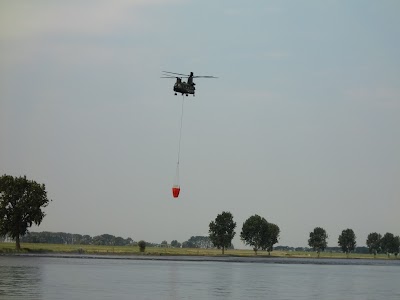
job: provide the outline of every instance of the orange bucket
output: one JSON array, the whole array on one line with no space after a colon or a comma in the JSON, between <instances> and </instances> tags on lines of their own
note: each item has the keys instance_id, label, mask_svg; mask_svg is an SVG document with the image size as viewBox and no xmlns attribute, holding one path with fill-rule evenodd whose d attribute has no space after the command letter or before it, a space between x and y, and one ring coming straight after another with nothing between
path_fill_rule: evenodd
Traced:
<instances>
[{"instance_id":1,"label":"orange bucket","mask_svg":"<svg viewBox=\"0 0 400 300\"><path fill-rule=\"evenodd\" d=\"M174 198L178 198L180 191L180 186L178 186L174 185L172 188L172 193Z\"/></svg>"}]
</instances>

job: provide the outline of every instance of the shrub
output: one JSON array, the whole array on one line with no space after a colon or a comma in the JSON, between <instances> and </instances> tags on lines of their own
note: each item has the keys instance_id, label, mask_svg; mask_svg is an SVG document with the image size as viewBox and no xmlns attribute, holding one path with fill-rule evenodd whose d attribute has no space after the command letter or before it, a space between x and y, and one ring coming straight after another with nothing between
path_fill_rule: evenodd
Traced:
<instances>
[{"instance_id":1,"label":"shrub","mask_svg":"<svg viewBox=\"0 0 400 300\"><path fill-rule=\"evenodd\" d=\"M140 240L138 243L139 248L140 252L144 252L146 247L146 242L144 240Z\"/></svg>"}]
</instances>

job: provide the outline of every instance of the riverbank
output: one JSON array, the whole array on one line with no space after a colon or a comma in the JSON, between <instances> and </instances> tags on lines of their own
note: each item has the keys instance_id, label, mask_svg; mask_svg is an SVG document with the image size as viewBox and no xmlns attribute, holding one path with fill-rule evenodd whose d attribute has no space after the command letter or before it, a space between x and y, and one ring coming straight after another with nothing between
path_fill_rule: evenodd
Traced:
<instances>
[{"instance_id":1,"label":"riverbank","mask_svg":"<svg viewBox=\"0 0 400 300\"><path fill-rule=\"evenodd\" d=\"M258 251L256 256L253 250L242 249L226 250L223 256L221 250L215 249L182 248L154 247L146 247L146 250L142 253L137 246L113 246L91 245L77 245L26 243L22 243L20 251L15 250L15 243L0 243L0 254L16 254L20 255L27 254L46 254L99 255L103 256L107 255L118 256L162 257L163 256L174 257L178 256L193 257L252 257L257 259L262 258L318 258L317 253L313 252L291 251L272 251L270 255L265 251ZM329 252L321 252L319 259L347 259L386 260L396 260L394 256L389 258L384 254L378 254L375 258L370 254L351 253L348 257L345 253Z\"/></svg>"}]
</instances>

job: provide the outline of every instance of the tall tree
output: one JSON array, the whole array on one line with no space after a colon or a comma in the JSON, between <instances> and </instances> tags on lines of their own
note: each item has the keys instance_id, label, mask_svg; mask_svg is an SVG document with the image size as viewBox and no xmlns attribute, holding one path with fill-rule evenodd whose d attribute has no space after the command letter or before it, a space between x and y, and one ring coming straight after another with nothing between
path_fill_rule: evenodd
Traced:
<instances>
[{"instance_id":1,"label":"tall tree","mask_svg":"<svg viewBox=\"0 0 400 300\"><path fill-rule=\"evenodd\" d=\"M395 256L396 256L396 259L400 251L400 236L395 236L394 244L395 244L394 248L393 248Z\"/></svg>"},{"instance_id":2,"label":"tall tree","mask_svg":"<svg viewBox=\"0 0 400 300\"><path fill-rule=\"evenodd\" d=\"M376 258L376 254L380 252L381 250L381 238L382 238L381 234L374 232L368 235L366 242L366 244L369 250L369 253L372 253Z\"/></svg>"},{"instance_id":3,"label":"tall tree","mask_svg":"<svg viewBox=\"0 0 400 300\"><path fill-rule=\"evenodd\" d=\"M7 175L0 176L0 235L3 236L7 235L16 240L16 249L20 251L20 237L26 234L28 230L33 224L40 225L40 224L46 214L41 210L48 205L49 201L44 184L39 184L33 180L29 180L25 177L15 177Z\"/></svg>"},{"instance_id":4,"label":"tall tree","mask_svg":"<svg viewBox=\"0 0 400 300\"><path fill-rule=\"evenodd\" d=\"M386 234L382 237L381 242L382 252L387 253L388 256L388 258L390 253L397 255L399 252L400 243L400 239L398 236L396 237L391 233L384 233Z\"/></svg>"},{"instance_id":5,"label":"tall tree","mask_svg":"<svg viewBox=\"0 0 400 300\"><path fill-rule=\"evenodd\" d=\"M268 223L268 227L267 231L268 233L268 237L266 243L266 245L263 245L263 250L267 250L269 255L270 255L271 251L273 251L273 245L277 243L278 243L279 236L280 232L280 229L278 225L272 223Z\"/></svg>"},{"instance_id":6,"label":"tall tree","mask_svg":"<svg viewBox=\"0 0 400 300\"><path fill-rule=\"evenodd\" d=\"M262 217L255 215L250 217L243 223L242 230L240 234L241 240L247 245L252 246L256 256L258 250L267 247L268 233L268 222Z\"/></svg>"},{"instance_id":7,"label":"tall tree","mask_svg":"<svg viewBox=\"0 0 400 300\"><path fill-rule=\"evenodd\" d=\"M229 212L223 212L217 216L215 221L210 222L209 227L209 236L212 242L218 249L222 249L222 254L224 254L224 249L231 247L232 240L235 235L235 231L236 224L233 220L233 215Z\"/></svg>"},{"instance_id":8,"label":"tall tree","mask_svg":"<svg viewBox=\"0 0 400 300\"><path fill-rule=\"evenodd\" d=\"M325 250L327 246L327 242L328 236L325 230L326 229L324 229L320 227L316 227L313 231L314 232L310 232L310 237L308 241L308 245L313 248L314 251L317 251L318 255L319 258L320 256L320 252Z\"/></svg>"},{"instance_id":9,"label":"tall tree","mask_svg":"<svg viewBox=\"0 0 400 300\"><path fill-rule=\"evenodd\" d=\"M354 250L356 246L356 237L353 230L351 229L344 229L338 239L338 244L341 248L343 252L347 254L347 256L348 256L350 252Z\"/></svg>"}]
</instances>

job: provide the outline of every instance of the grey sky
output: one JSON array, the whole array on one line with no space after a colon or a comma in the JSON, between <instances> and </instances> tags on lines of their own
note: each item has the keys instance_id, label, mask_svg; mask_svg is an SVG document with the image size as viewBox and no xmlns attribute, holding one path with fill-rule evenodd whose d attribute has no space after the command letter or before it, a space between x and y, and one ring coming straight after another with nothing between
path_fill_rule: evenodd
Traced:
<instances>
[{"instance_id":1,"label":"grey sky","mask_svg":"<svg viewBox=\"0 0 400 300\"><path fill-rule=\"evenodd\" d=\"M208 234L208 223L223 211L231 211L237 224L235 247L244 247L238 237L244 221L253 214L261 215L281 228L280 245L306 246L309 233L316 225L325 228L329 234L328 246L336 246L338 236L343 229L353 228L359 245L364 245L369 232L400 234L400 38L399 1L137 1L0 1L0 173L28 177L46 185L51 202L41 226L32 230L60 231L94 235L106 233L156 242L187 239L191 236ZM159 79L162 70L199 75L215 75L219 79L198 79L196 97L185 97L181 152L181 197L173 199L171 193L178 148L180 112L182 97L173 95L173 79Z\"/></svg>"}]
</instances>

